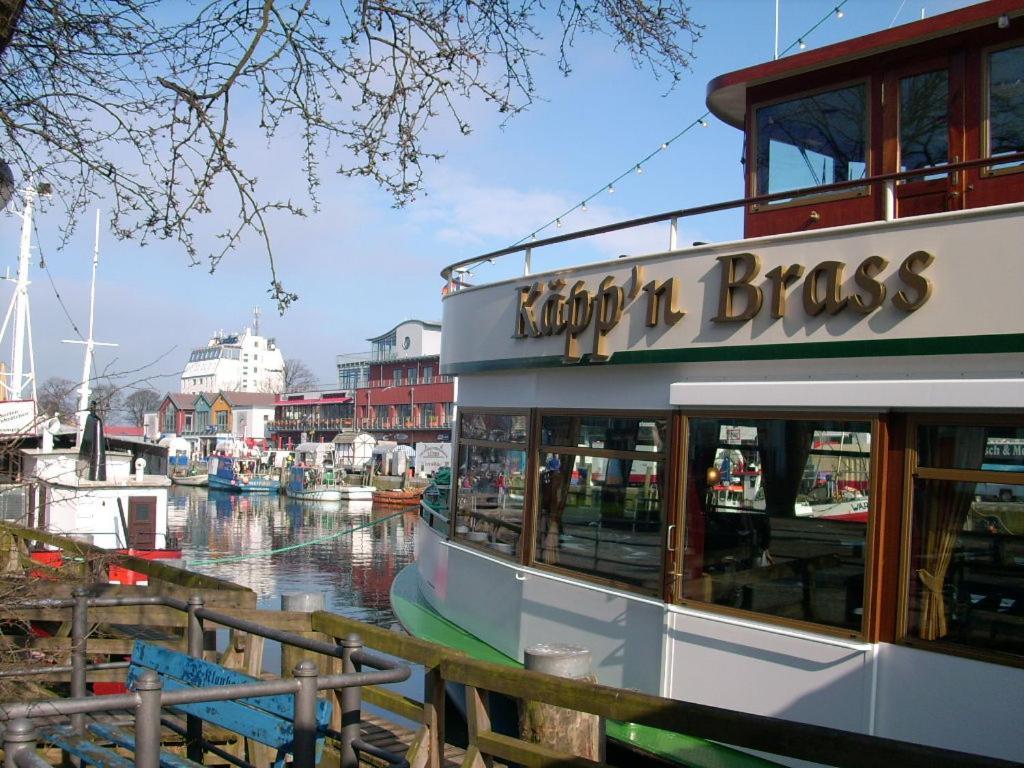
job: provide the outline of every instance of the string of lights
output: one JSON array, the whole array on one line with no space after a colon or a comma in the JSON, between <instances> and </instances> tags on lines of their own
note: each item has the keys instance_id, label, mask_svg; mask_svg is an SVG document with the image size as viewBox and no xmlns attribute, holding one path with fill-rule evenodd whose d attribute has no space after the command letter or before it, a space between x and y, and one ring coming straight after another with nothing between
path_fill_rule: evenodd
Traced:
<instances>
[{"instance_id":1,"label":"string of lights","mask_svg":"<svg viewBox=\"0 0 1024 768\"><path fill-rule=\"evenodd\" d=\"M674 143L695 127L708 127L710 112L706 111L669 139L665 140L657 148L633 163L624 171L586 196L578 203L572 206L511 245L517 246L531 240L536 240L539 234L551 227L561 228L566 217L578 211L586 212L588 203L604 193L611 194L615 192L615 185L628 177L643 174L645 165L665 151ZM830 19L841 19L845 16L843 8L850 0L842 0L785 49L779 55L784 55L795 48L806 49L806 39Z\"/></svg>"}]
</instances>

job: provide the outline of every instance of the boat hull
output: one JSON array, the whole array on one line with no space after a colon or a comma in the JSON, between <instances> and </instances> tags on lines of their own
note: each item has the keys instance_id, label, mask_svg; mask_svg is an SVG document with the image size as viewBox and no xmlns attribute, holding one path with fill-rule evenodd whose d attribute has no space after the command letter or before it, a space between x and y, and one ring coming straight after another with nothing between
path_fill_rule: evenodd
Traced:
<instances>
[{"instance_id":1,"label":"boat hull","mask_svg":"<svg viewBox=\"0 0 1024 768\"><path fill-rule=\"evenodd\" d=\"M357 501L371 501L375 489L371 486L340 486L339 490L342 500Z\"/></svg>"},{"instance_id":2,"label":"boat hull","mask_svg":"<svg viewBox=\"0 0 1024 768\"><path fill-rule=\"evenodd\" d=\"M319 489L287 490L285 492L288 497L301 501L335 502L343 499L342 493L339 489L333 488Z\"/></svg>"},{"instance_id":3,"label":"boat hull","mask_svg":"<svg viewBox=\"0 0 1024 768\"><path fill-rule=\"evenodd\" d=\"M213 475L209 475L209 487L213 489L239 493L279 493L279 484L275 479L257 477L245 482L237 480L229 480Z\"/></svg>"},{"instance_id":4,"label":"boat hull","mask_svg":"<svg viewBox=\"0 0 1024 768\"><path fill-rule=\"evenodd\" d=\"M205 475L193 475L191 476L181 476L179 477L171 476L172 483L176 485L194 487L204 487L209 485L209 477Z\"/></svg>"}]
</instances>

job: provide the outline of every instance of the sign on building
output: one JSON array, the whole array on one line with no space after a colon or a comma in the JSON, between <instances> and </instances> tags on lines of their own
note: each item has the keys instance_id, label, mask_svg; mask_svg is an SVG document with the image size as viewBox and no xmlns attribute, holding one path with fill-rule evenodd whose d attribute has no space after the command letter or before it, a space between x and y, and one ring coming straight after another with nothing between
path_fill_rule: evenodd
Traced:
<instances>
[{"instance_id":1,"label":"sign on building","mask_svg":"<svg viewBox=\"0 0 1024 768\"><path fill-rule=\"evenodd\" d=\"M415 470L417 474L432 474L441 468L451 466L451 443L418 443L416 447Z\"/></svg>"},{"instance_id":2,"label":"sign on building","mask_svg":"<svg viewBox=\"0 0 1024 768\"><path fill-rule=\"evenodd\" d=\"M20 434L33 433L35 429L36 415L35 404L34 400L21 400L0 402L0 434Z\"/></svg>"}]
</instances>

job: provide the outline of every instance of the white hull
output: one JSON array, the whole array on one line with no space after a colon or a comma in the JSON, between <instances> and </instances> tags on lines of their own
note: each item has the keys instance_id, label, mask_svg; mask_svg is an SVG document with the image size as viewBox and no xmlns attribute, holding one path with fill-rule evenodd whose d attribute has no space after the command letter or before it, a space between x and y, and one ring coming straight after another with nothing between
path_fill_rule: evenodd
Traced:
<instances>
[{"instance_id":1,"label":"white hull","mask_svg":"<svg viewBox=\"0 0 1024 768\"><path fill-rule=\"evenodd\" d=\"M371 486L339 486L340 498L344 500L367 501L371 501L373 492L377 489Z\"/></svg>"},{"instance_id":2,"label":"white hull","mask_svg":"<svg viewBox=\"0 0 1024 768\"><path fill-rule=\"evenodd\" d=\"M1024 708L1024 671L891 644L873 644L679 606L531 568L448 541L421 521L417 538L417 559L421 592L436 611L511 658L522 660L524 648L539 643L567 643L591 649L596 674L602 683L742 711L1010 759L1024 755L1024 735L1019 726L1019 714Z\"/></svg>"},{"instance_id":3,"label":"white hull","mask_svg":"<svg viewBox=\"0 0 1024 768\"><path fill-rule=\"evenodd\" d=\"M337 502L343 500L343 492L336 488L326 488L324 489L310 489L299 491L289 491L285 493L288 497L303 501Z\"/></svg>"}]
</instances>

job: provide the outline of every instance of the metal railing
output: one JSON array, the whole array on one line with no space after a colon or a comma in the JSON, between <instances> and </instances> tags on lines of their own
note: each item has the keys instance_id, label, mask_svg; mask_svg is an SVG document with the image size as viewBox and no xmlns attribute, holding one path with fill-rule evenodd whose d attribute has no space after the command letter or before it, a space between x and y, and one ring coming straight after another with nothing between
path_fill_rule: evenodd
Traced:
<instances>
[{"instance_id":1,"label":"metal railing","mask_svg":"<svg viewBox=\"0 0 1024 768\"><path fill-rule=\"evenodd\" d=\"M448 295L456 291L459 273L480 264L513 254L523 253L523 276L531 274L533 251L547 246L658 223L669 222L668 251L675 251L677 247L678 220L743 207L808 197L807 204L827 201L827 195L880 185L883 202L881 221L891 221L897 218L896 203L896 189L899 182L919 178L925 175L956 174L961 171L1024 161L1024 151L1004 155L950 163L928 168L869 176L859 179L729 200L717 203L669 211L518 244L455 262L445 267L440 274L446 283Z\"/></svg>"},{"instance_id":2,"label":"metal railing","mask_svg":"<svg viewBox=\"0 0 1024 768\"><path fill-rule=\"evenodd\" d=\"M135 765L156 768L160 760L161 708L184 704L230 700L257 696L290 695L295 697L293 760L294 768L313 768L316 759L317 715L317 691L340 690L341 720L340 743L342 768L358 768L358 751L368 752L394 765L408 765L403 758L365 743L360 737L361 687L405 681L411 675L410 667L365 650L357 634L349 634L339 643L330 643L280 630L205 607L204 597L194 595L185 601L167 595L105 598L89 597L88 588L78 587L70 599L44 599L20 601L9 609L71 609L71 664L0 672L5 677L67 671L70 675L71 698L0 705L0 720L8 722L4 735L4 767L49 765L35 754L37 735L32 718L60 716L69 717L73 733L85 735L85 714L130 710L135 714ZM187 613L186 639L189 656L203 657L205 621L341 660L342 674L320 675L315 663L306 659L295 666L292 678L182 690L164 691L158 674L149 669L141 674L132 693L88 698L85 680L89 671L129 667L128 661L88 665L89 607L136 607L163 606ZM201 718L187 714L185 732L188 758L201 762L204 749ZM375 671L361 671L364 665Z\"/></svg>"}]
</instances>

